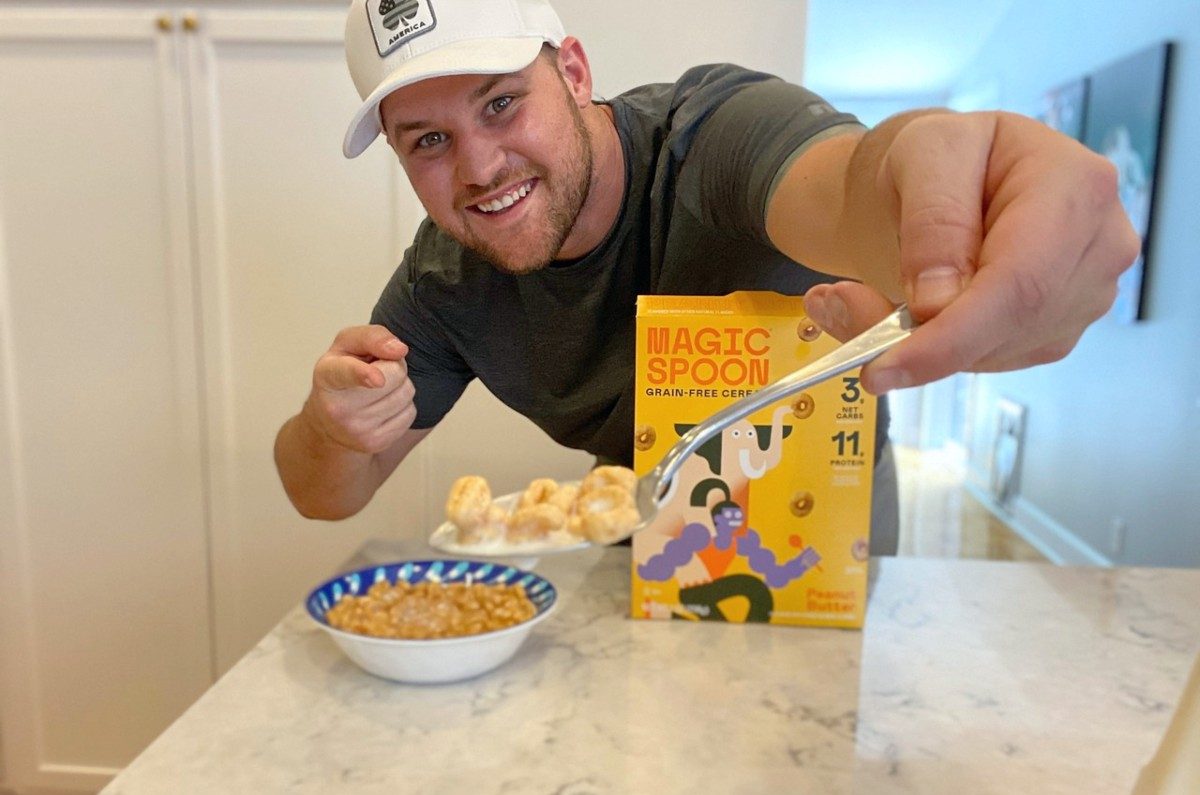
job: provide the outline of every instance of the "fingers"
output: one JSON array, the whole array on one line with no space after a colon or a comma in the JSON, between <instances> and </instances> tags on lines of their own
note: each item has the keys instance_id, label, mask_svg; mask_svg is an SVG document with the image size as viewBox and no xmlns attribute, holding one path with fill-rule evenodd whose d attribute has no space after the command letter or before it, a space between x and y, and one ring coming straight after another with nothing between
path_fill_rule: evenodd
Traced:
<instances>
[{"instance_id":1,"label":"fingers","mask_svg":"<svg viewBox=\"0 0 1200 795\"><path fill-rule=\"evenodd\" d=\"M988 358L1023 332L1014 322L1012 307L1014 292L1020 292L1010 284L1011 273L984 265L963 294L941 312L915 329L909 338L864 368L862 386L876 395L893 389L920 385L946 377L956 372L987 369Z\"/></svg>"},{"instance_id":2,"label":"fingers","mask_svg":"<svg viewBox=\"0 0 1200 795\"><path fill-rule=\"evenodd\" d=\"M1096 267L1114 283L1119 276L1133 265L1142 252L1142 240L1135 230L1126 211L1117 201L1109 209L1099 232L1091 242L1084 258L1089 260L1094 257L1098 260Z\"/></svg>"},{"instance_id":3,"label":"fingers","mask_svg":"<svg viewBox=\"0 0 1200 795\"><path fill-rule=\"evenodd\" d=\"M1086 328L1110 306L1116 273L1130 252L1127 224L1120 220L1109 166L1075 144L1030 123L1009 120L1010 127L998 127L991 198L987 208L986 237L979 246L973 275L956 295L953 285L936 284L945 274L906 259L913 250L935 251L938 243L927 246L906 210L902 214L901 271L912 278L915 300L951 296L940 309L927 301L912 313L922 324L907 341L864 368L863 386L876 394L892 388L920 385L964 370L993 371L1026 367L1060 359L1072 349ZM1000 155L1004 136L1012 136ZM974 190L988 196L982 184ZM908 205L910 191L901 198Z\"/></svg>"},{"instance_id":4,"label":"fingers","mask_svg":"<svg viewBox=\"0 0 1200 795\"><path fill-rule=\"evenodd\" d=\"M329 352L376 359L397 360L401 359L407 354L408 348L383 325L352 326L342 330L336 338Z\"/></svg>"},{"instance_id":5,"label":"fingers","mask_svg":"<svg viewBox=\"0 0 1200 795\"><path fill-rule=\"evenodd\" d=\"M896 134L876 175L883 202L894 201L893 212L898 224L900 284L919 325L910 338L864 368L862 386L874 393L927 383L961 371L1001 371L1047 363L1067 356L1087 328L1113 304L1117 276L1134 261L1141 247L1118 200L1115 169L1102 157L1022 116L983 114L932 114L915 118ZM886 311L878 296L860 287L840 284L814 289L807 299L813 321L843 341L858 333Z\"/></svg>"},{"instance_id":6,"label":"fingers","mask_svg":"<svg viewBox=\"0 0 1200 795\"><path fill-rule=\"evenodd\" d=\"M398 412L378 427L378 432L380 436L388 440L395 439L410 428L416 417L416 406L409 400Z\"/></svg>"},{"instance_id":7,"label":"fingers","mask_svg":"<svg viewBox=\"0 0 1200 795\"><path fill-rule=\"evenodd\" d=\"M895 308L891 302L879 292L865 285L850 281L813 287L804 296L805 309L810 318L827 333L843 343L878 322Z\"/></svg>"},{"instance_id":8,"label":"fingers","mask_svg":"<svg viewBox=\"0 0 1200 795\"><path fill-rule=\"evenodd\" d=\"M377 367L352 356L327 354L318 361L314 371L314 386L320 389L331 390L345 390L355 388L364 388L375 389L383 386L387 380Z\"/></svg>"},{"instance_id":9,"label":"fingers","mask_svg":"<svg viewBox=\"0 0 1200 795\"><path fill-rule=\"evenodd\" d=\"M918 385L941 378L963 369L974 369L975 357L991 352L987 346L980 354L980 341L987 342L989 335L971 336L972 323L981 319L987 296L985 289L983 297L964 295L963 300L971 299L967 308L953 305L915 332L912 337L863 369L863 387L873 394L881 394L892 389ZM833 337L844 342L882 320L895 307L883 295L867 286L852 281L812 287L803 297L809 317ZM953 331L961 324L966 324L966 331Z\"/></svg>"},{"instance_id":10,"label":"fingers","mask_svg":"<svg viewBox=\"0 0 1200 795\"><path fill-rule=\"evenodd\" d=\"M407 374L407 368L404 362L379 361L371 364L383 378L383 385L366 393L356 405L359 413L366 418L375 422L381 422L394 415L405 405L412 402L414 387Z\"/></svg>"},{"instance_id":11,"label":"fingers","mask_svg":"<svg viewBox=\"0 0 1200 795\"><path fill-rule=\"evenodd\" d=\"M416 408L413 400L415 391L411 382L405 378L401 385L386 396L372 404L347 413L343 420L343 431L345 438L352 440L352 446L368 452L379 452L386 449L402 434L410 428L416 417Z\"/></svg>"},{"instance_id":12,"label":"fingers","mask_svg":"<svg viewBox=\"0 0 1200 795\"><path fill-rule=\"evenodd\" d=\"M383 389L385 394L394 389L399 379L407 377L407 364L403 361L377 360L373 362L366 362L353 356L328 353L318 361L314 371L314 386L321 389L332 390L343 390L355 388Z\"/></svg>"},{"instance_id":13,"label":"fingers","mask_svg":"<svg viewBox=\"0 0 1200 795\"><path fill-rule=\"evenodd\" d=\"M863 387L875 394L934 381L960 371L999 371L1031 366L1061 359L1071 350L1088 325L1111 304L1113 283L1086 277L1093 264L1081 253L1094 247L1056 227L1053 213L1038 212L1036 208L1013 208L993 226L982 254L981 266L967 289L950 305L916 329L910 338L864 368ZM1058 241L1057 245L1034 252L1021 239L1031 236L1035 239ZM1097 239L1096 253L1107 250L1103 239ZM1074 278L1078 269L1085 273L1085 278Z\"/></svg>"},{"instance_id":14,"label":"fingers","mask_svg":"<svg viewBox=\"0 0 1200 795\"><path fill-rule=\"evenodd\" d=\"M945 115L939 114L917 118L899 133L889 149L883 173L891 179L899 202L900 276L911 314L920 322L940 312L963 291L977 269L983 234L983 208L982 203L994 125L984 114Z\"/></svg>"},{"instance_id":15,"label":"fingers","mask_svg":"<svg viewBox=\"0 0 1200 795\"><path fill-rule=\"evenodd\" d=\"M378 361L367 364L348 356L336 357L326 355L319 362L313 379L316 391L335 393L350 393L345 395L335 395L334 399L350 403L357 408L369 406L386 399L407 379L407 365L403 362ZM345 381L345 386L330 386L337 378L352 379L347 373L371 373L370 379L364 376L361 383L350 380Z\"/></svg>"},{"instance_id":16,"label":"fingers","mask_svg":"<svg viewBox=\"0 0 1200 795\"><path fill-rule=\"evenodd\" d=\"M386 327L379 325L348 327L339 332L328 352L319 360L314 372L314 385L319 388L338 390L357 388L378 389L387 386L387 376L375 362L385 361L402 362L408 351L407 346L393 335Z\"/></svg>"},{"instance_id":17,"label":"fingers","mask_svg":"<svg viewBox=\"0 0 1200 795\"><path fill-rule=\"evenodd\" d=\"M405 362L383 360L367 363L349 355L328 353L320 360L314 378L315 385L305 409L330 438L344 447L362 452L375 453L385 450L410 427L416 416L415 387L409 378ZM379 381L373 389L354 383L354 374L365 368L376 375ZM345 388L321 387L322 383L349 383Z\"/></svg>"}]
</instances>

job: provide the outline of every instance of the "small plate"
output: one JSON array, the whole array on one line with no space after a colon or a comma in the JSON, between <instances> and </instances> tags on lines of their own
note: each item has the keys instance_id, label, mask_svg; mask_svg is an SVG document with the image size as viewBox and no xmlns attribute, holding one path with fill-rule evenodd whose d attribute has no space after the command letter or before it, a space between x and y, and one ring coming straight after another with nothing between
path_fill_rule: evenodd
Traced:
<instances>
[{"instance_id":1,"label":"small plate","mask_svg":"<svg viewBox=\"0 0 1200 795\"><path fill-rule=\"evenodd\" d=\"M591 542L573 535L564 529L557 531L546 541L509 542L504 540L475 544L460 544L457 539L457 527L447 521L440 525L429 538L430 546L440 551L458 556L497 558L517 558L534 559L543 555L582 550L594 546ZM493 503L511 511L523 492L514 492L495 498ZM562 485L579 485L568 483Z\"/></svg>"}]
</instances>

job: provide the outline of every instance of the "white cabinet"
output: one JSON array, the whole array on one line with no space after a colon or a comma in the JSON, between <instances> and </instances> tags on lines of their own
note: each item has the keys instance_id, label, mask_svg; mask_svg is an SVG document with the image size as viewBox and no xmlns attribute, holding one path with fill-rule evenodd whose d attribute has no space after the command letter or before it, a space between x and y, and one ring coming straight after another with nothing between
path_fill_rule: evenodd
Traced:
<instances>
[{"instance_id":1,"label":"white cabinet","mask_svg":"<svg viewBox=\"0 0 1200 795\"><path fill-rule=\"evenodd\" d=\"M414 196L400 188L399 170L384 146L350 162L339 151L342 132L358 101L343 64L341 4L334 11L200 11L195 35L184 36L189 70L197 288L201 337L213 583L212 590L217 671L223 671L260 638L299 597L299 584L313 584L368 536L400 533L404 526L399 504L422 505L423 454L406 461L394 487L352 520L334 525L303 520L288 504L270 458L275 433L286 418L298 410L310 384L312 365L340 327L363 322L422 214Z\"/></svg>"},{"instance_id":2,"label":"white cabinet","mask_svg":"<svg viewBox=\"0 0 1200 795\"><path fill-rule=\"evenodd\" d=\"M301 404L313 362L338 327L363 320L419 215L382 149L348 165L340 155L341 130L355 103L341 55L342 6L247 10L168 7L16 7L0 10L0 667L0 742L4 751L0 785L93 791L164 728L299 598L299 593L368 536L400 532L403 484L355 520L336 525L305 522L291 510L274 476L270 442L280 423ZM421 455L407 465L413 492L421 488Z\"/></svg>"},{"instance_id":3,"label":"white cabinet","mask_svg":"<svg viewBox=\"0 0 1200 795\"><path fill-rule=\"evenodd\" d=\"M112 13L75 8L41 13L0 10L0 443L0 652L4 689L0 693L5 781L25 786L93 788L201 693L213 677L202 419L188 202L181 53L147 11Z\"/></svg>"}]
</instances>

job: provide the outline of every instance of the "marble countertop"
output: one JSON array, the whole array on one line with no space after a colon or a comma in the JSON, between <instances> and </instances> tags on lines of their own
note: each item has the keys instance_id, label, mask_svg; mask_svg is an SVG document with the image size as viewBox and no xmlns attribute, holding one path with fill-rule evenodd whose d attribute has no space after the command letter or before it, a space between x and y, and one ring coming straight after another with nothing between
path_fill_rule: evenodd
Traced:
<instances>
[{"instance_id":1,"label":"marble countertop","mask_svg":"<svg viewBox=\"0 0 1200 795\"><path fill-rule=\"evenodd\" d=\"M298 607L117 777L104 793L544 793L591 795L595 793L973 793L1127 793L1163 734L1200 644L1200 570L1056 567L1046 564L902 558L872 560L873 581L864 631L629 619L629 549L615 548L542 558L536 568L560 588L560 606L506 665L475 680L449 685L409 686L361 673ZM423 555L412 543L370 543L345 568Z\"/></svg>"}]
</instances>

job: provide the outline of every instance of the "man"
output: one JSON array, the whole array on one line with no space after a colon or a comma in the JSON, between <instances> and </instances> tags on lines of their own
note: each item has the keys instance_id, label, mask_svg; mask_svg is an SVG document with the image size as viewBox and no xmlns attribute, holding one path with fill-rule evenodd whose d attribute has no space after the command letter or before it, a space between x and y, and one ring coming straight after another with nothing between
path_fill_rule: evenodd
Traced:
<instances>
[{"instance_id":1,"label":"man","mask_svg":"<svg viewBox=\"0 0 1200 795\"><path fill-rule=\"evenodd\" d=\"M301 412L280 429L276 461L289 498L306 517L341 518L359 511L410 450L438 423L473 377L564 445L591 451L600 461L631 461L634 300L638 293L723 294L740 288L805 293L807 313L835 338L848 339L906 300L923 327L864 370L862 383L875 394L931 381L961 370L995 371L1053 361L1064 356L1114 299L1116 276L1132 262L1140 246L1117 201L1114 173L1104 159L1030 119L1003 113L954 114L937 110L901 114L868 131L802 88L730 65L697 67L670 85L646 86L606 102L594 102L587 56L544 0L413 0L400 4L355 0L347 20L347 60L363 102L346 135L344 154L355 157L381 133L392 147L429 216L374 310L373 325L344 329L315 367L312 391ZM872 528L872 553L895 551L895 517Z\"/></svg>"}]
</instances>

